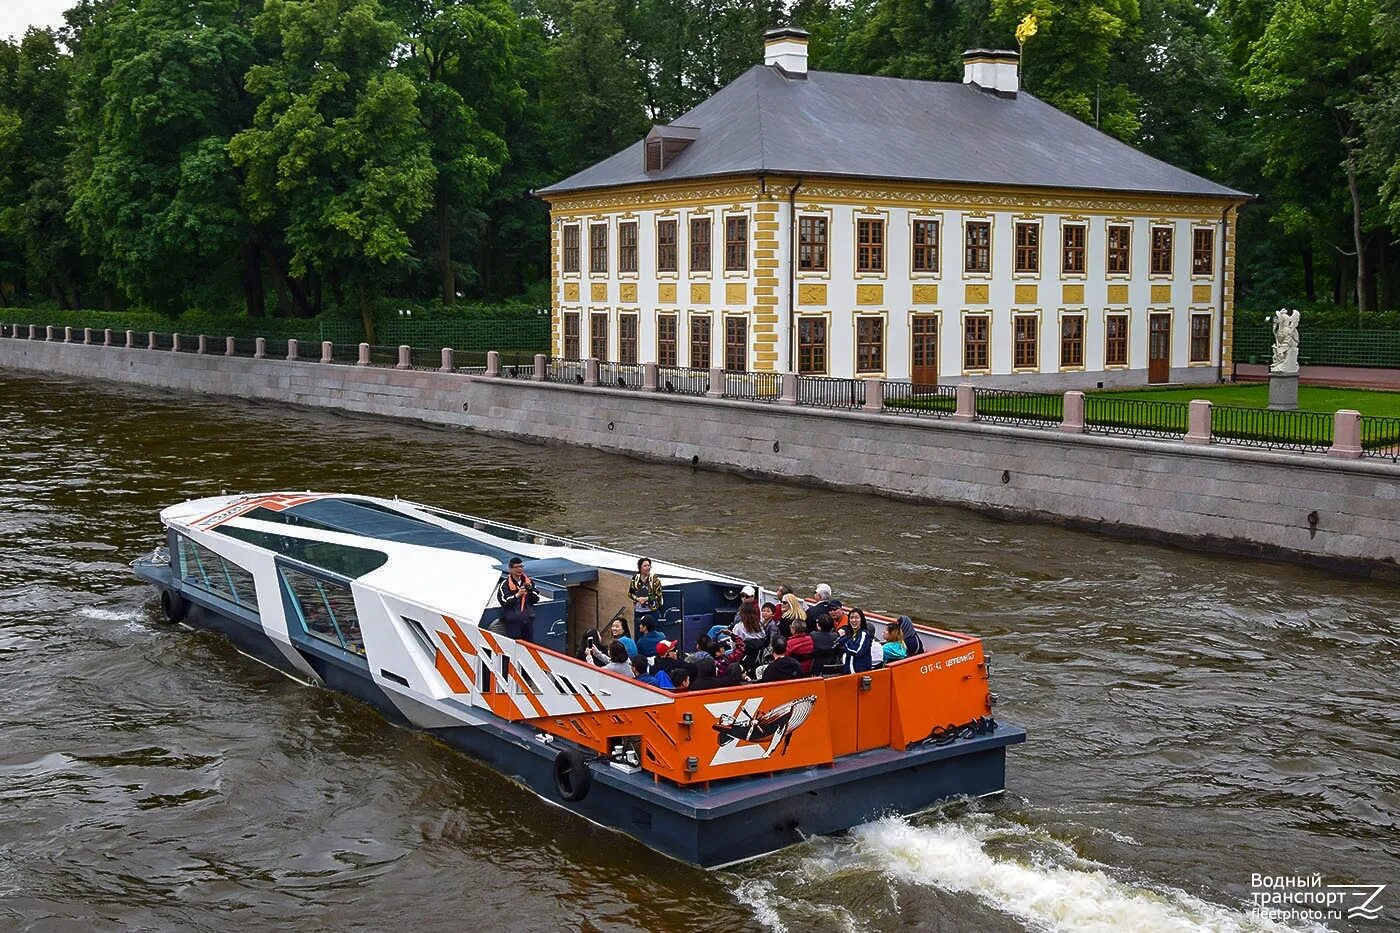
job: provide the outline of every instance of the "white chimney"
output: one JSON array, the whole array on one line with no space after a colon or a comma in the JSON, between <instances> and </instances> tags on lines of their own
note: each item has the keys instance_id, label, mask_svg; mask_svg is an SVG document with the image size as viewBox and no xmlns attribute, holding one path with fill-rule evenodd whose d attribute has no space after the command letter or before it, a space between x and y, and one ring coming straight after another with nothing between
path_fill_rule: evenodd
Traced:
<instances>
[{"instance_id":1,"label":"white chimney","mask_svg":"<svg viewBox=\"0 0 1400 933\"><path fill-rule=\"evenodd\" d=\"M1004 50L972 49L963 53L964 71L963 82L1001 97L1014 98L1019 90L1019 55L1016 51Z\"/></svg>"},{"instance_id":2,"label":"white chimney","mask_svg":"<svg viewBox=\"0 0 1400 933\"><path fill-rule=\"evenodd\" d=\"M788 77L805 77L807 73L807 51L809 35L806 31L791 27L782 27L769 30L764 36L765 46L765 65L778 67Z\"/></svg>"}]
</instances>

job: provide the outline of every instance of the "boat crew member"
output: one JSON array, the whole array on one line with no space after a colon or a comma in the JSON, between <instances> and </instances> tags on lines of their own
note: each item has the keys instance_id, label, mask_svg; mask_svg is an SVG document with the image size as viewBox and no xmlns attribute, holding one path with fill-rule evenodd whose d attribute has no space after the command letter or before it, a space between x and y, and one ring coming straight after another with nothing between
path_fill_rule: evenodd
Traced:
<instances>
[{"instance_id":1,"label":"boat crew member","mask_svg":"<svg viewBox=\"0 0 1400 933\"><path fill-rule=\"evenodd\" d=\"M639 558L638 563L638 572L632 577L627 596L634 602L634 621L639 624L643 618L658 619L665 602L660 579L652 573L652 561L648 558Z\"/></svg>"},{"instance_id":2,"label":"boat crew member","mask_svg":"<svg viewBox=\"0 0 1400 933\"><path fill-rule=\"evenodd\" d=\"M508 637L518 640L533 640L534 605L541 600L534 582L524 571L522 559L515 557L509 561L508 572L497 587L497 599L501 609L501 619Z\"/></svg>"}]
</instances>

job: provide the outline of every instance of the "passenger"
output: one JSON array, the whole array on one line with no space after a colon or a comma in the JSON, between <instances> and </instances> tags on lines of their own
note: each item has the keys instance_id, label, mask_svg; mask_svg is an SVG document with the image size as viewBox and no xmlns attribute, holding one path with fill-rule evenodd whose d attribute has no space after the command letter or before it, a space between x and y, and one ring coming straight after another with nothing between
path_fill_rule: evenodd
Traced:
<instances>
[{"instance_id":1,"label":"passenger","mask_svg":"<svg viewBox=\"0 0 1400 933\"><path fill-rule=\"evenodd\" d=\"M638 654L631 659L632 676L639 682L654 686L658 685L656 676L649 671L649 660L640 654Z\"/></svg>"},{"instance_id":2,"label":"passenger","mask_svg":"<svg viewBox=\"0 0 1400 933\"><path fill-rule=\"evenodd\" d=\"M841 608L841 602L833 598L831 587L824 583L818 585L815 589L811 605L807 607L806 612L808 618L835 611Z\"/></svg>"},{"instance_id":3,"label":"passenger","mask_svg":"<svg viewBox=\"0 0 1400 933\"><path fill-rule=\"evenodd\" d=\"M788 643L779 635L774 639L772 647L774 657L766 666L762 676L762 682L771 682L785 680L798 679L804 676L801 664L794 658L787 655Z\"/></svg>"},{"instance_id":4,"label":"passenger","mask_svg":"<svg viewBox=\"0 0 1400 933\"><path fill-rule=\"evenodd\" d=\"M867 620L863 610L856 608L851 608L847 614L847 618L854 627L858 616L859 624L865 628L870 634L870 664L872 668L882 667L885 662L883 651L883 632Z\"/></svg>"},{"instance_id":5,"label":"passenger","mask_svg":"<svg viewBox=\"0 0 1400 933\"><path fill-rule=\"evenodd\" d=\"M675 692L682 692L688 689L691 678L689 669L682 663L668 671L661 671L656 676L656 686Z\"/></svg>"},{"instance_id":6,"label":"passenger","mask_svg":"<svg viewBox=\"0 0 1400 933\"><path fill-rule=\"evenodd\" d=\"M607 644L620 643L627 652L629 659L638 653L637 643L630 637L625 618L618 616L611 620L609 627L609 640ZM586 641L587 649L587 658L599 666L606 666L610 658L606 648L596 640Z\"/></svg>"},{"instance_id":7,"label":"passenger","mask_svg":"<svg viewBox=\"0 0 1400 933\"><path fill-rule=\"evenodd\" d=\"M734 626L733 633L736 638L743 641L744 647L742 665L747 675L752 676L770 643L771 631L762 625L757 608L751 603L741 608L739 620Z\"/></svg>"},{"instance_id":8,"label":"passenger","mask_svg":"<svg viewBox=\"0 0 1400 933\"><path fill-rule=\"evenodd\" d=\"M638 626L639 635L636 643L637 651L648 658L655 656L657 645L663 641L663 636L655 630L658 623L653 617L643 616L639 619Z\"/></svg>"},{"instance_id":9,"label":"passenger","mask_svg":"<svg viewBox=\"0 0 1400 933\"><path fill-rule=\"evenodd\" d=\"M694 663L696 673L690 684L690 691L696 691L730 686L730 683L716 676L715 661L707 656Z\"/></svg>"},{"instance_id":10,"label":"passenger","mask_svg":"<svg viewBox=\"0 0 1400 933\"><path fill-rule=\"evenodd\" d=\"M904 659L908 656L902 629L899 622L893 622L886 625L886 635L882 650L883 658L886 663Z\"/></svg>"},{"instance_id":11,"label":"passenger","mask_svg":"<svg viewBox=\"0 0 1400 933\"><path fill-rule=\"evenodd\" d=\"M649 558L639 558L638 563L638 573L633 576L628 591L628 597L634 602L634 620L640 626L641 619L650 617L653 621L658 620L664 605L664 597L660 578L651 573L652 563Z\"/></svg>"},{"instance_id":12,"label":"passenger","mask_svg":"<svg viewBox=\"0 0 1400 933\"><path fill-rule=\"evenodd\" d=\"M808 622L807 612L798 596L788 587L784 585L779 588L780 600L782 607L782 620L790 629L793 622L797 621ZM813 630L809 624L808 631Z\"/></svg>"},{"instance_id":13,"label":"passenger","mask_svg":"<svg viewBox=\"0 0 1400 933\"><path fill-rule=\"evenodd\" d=\"M737 682L742 679L743 658L745 653L745 644L742 639L736 639L731 632L725 631L716 641L714 651L716 674L718 678L727 682Z\"/></svg>"},{"instance_id":14,"label":"passenger","mask_svg":"<svg viewBox=\"0 0 1400 933\"><path fill-rule=\"evenodd\" d=\"M802 619L796 619L791 622L792 636L786 640L787 646L787 654L801 664L804 676L812 673L815 650L815 644L811 635L807 634L806 624Z\"/></svg>"},{"instance_id":15,"label":"passenger","mask_svg":"<svg viewBox=\"0 0 1400 933\"><path fill-rule=\"evenodd\" d=\"M907 615L898 617L898 624L900 625L907 656L912 656L922 653L923 649L918 633L911 619Z\"/></svg>"},{"instance_id":16,"label":"passenger","mask_svg":"<svg viewBox=\"0 0 1400 933\"><path fill-rule=\"evenodd\" d=\"M865 621L863 611L852 610L844 627L838 644L843 656L843 669L846 674L871 671L871 648L874 635Z\"/></svg>"},{"instance_id":17,"label":"passenger","mask_svg":"<svg viewBox=\"0 0 1400 933\"><path fill-rule=\"evenodd\" d=\"M740 592L740 604L735 614L736 619L743 610L745 606L752 606L756 611L758 608L758 591L756 587L752 585L745 585Z\"/></svg>"},{"instance_id":18,"label":"passenger","mask_svg":"<svg viewBox=\"0 0 1400 933\"><path fill-rule=\"evenodd\" d=\"M842 651L838 645L839 637L834 629L834 622L829 614L823 614L817 622L817 627L810 633L814 648L812 667L812 673L820 675L841 673L841 665Z\"/></svg>"},{"instance_id":19,"label":"passenger","mask_svg":"<svg viewBox=\"0 0 1400 933\"><path fill-rule=\"evenodd\" d=\"M769 632L770 638L775 635L782 635L786 637L780 626L781 614L776 603L768 602L763 604L760 611L762 624Z\"/></svg>"},{"instance_id":20,"label":"passenger","mask_svg":"<svg viewBox=\"0 0 1400 933\"><path fill-rule=\"evenodd\" d=\"M497 587L497 600L501 608L501 622L506 636L518 640L533 641L534 606L541 600L533 580L525 574L522 559L513 556L508 563L508 571Z\"/></svg>"},{"instance_id":21,"label":"passenger","mask_svg":"<svg viewBox=\"0 0 1400 933\"><path fill-rule=\"evenodd\" d=\"M632 666L625 647L620 640L615 640L608 646L608 662L603 666L603 670L629 678L632 674Z\"/></svg>"},{"instance_id":22,"label":"passenger","mask_svg":"<svg viewBox=\"0 0 1400 933\"><path fill-rule=\"evenodd\" d=\"M679 667L687 666L686 662L679 658L679 642L664 640L658 643L655 657L652 663L652 670L656 672L669 671Z\"/></svg>"},{"instance_id":23,"label":"passenger","mask_svg":"<svg viewBox=\"0 0 1400 933\"><path fill-rule=\"evenodd\" d=\"M713 644L709 635L702 633L697 639L696 650L685 658L692 666L704 660L708 659L713 664L714 660L714 656L711 650Z\"/></svg>"}]
</instances>

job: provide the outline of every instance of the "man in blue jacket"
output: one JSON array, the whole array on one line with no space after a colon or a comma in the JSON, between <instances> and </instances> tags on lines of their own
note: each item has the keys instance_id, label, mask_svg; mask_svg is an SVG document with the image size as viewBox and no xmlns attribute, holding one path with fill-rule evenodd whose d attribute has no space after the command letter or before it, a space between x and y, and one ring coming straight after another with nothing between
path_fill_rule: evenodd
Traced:
<instances>
[{"instance_id":1,"label":"man in blue jacket","mask_svg":"<svg viewBox=\"0 0 1400 933\"><path fill-rule=\"evenodd\" d=\"M658 623L655 619L649 616L642 616L638 621L637 651L639 655L648 658L654 657L657 653L657 646L663 639L661 634L654 630Z\"/></svg>"}]
</instances>

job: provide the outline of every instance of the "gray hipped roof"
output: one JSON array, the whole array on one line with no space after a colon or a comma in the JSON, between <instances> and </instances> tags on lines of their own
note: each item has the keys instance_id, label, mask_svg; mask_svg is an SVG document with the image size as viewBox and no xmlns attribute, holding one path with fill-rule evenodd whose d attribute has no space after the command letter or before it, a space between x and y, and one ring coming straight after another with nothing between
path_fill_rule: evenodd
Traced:
<instances>
[{"instance_id":1,"label":"gray hipped roof","mask_svg":"<svg viewBox=\"0 0 1400 933\"><path fill-rule=\"evenodd\" d=\"M1151 157L1022 92L1009 100L964 84L810 71L805 79L787 77L774 67L756 66L674 122L700 130L695 140L660 172L644 172L643 141L537 193L545 196L584 189L742 174L770 173L1204 196L1233 199L1249 196Z\"/></svg>"}]
</instances>

